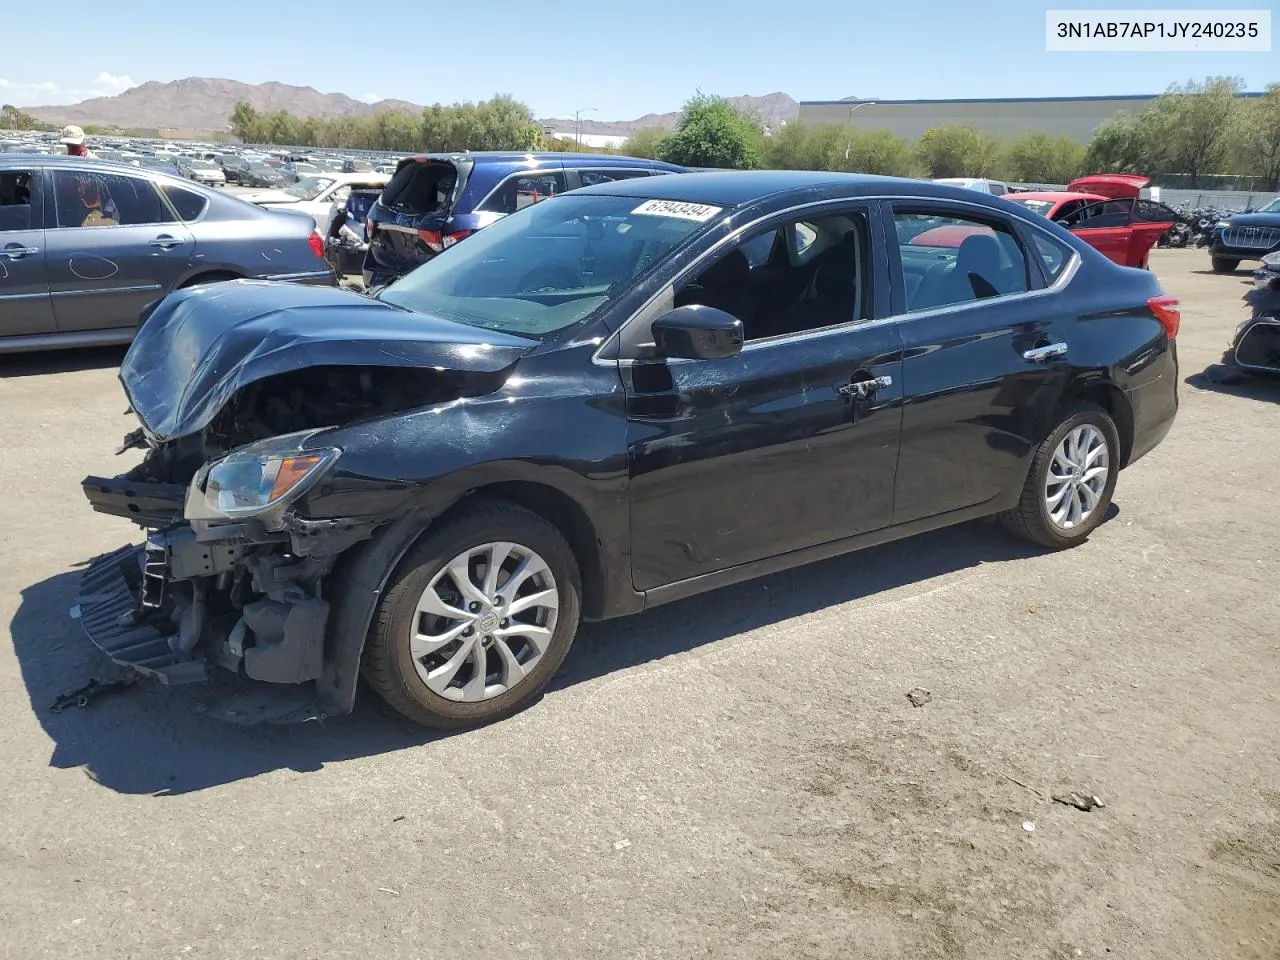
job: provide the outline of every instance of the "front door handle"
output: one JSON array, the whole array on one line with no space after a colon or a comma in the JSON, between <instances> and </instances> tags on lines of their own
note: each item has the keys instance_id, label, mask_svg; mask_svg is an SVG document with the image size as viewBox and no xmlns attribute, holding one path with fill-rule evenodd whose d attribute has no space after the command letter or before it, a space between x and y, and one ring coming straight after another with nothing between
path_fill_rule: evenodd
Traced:
<instances>
[{"instance_id":1,"label":"front door handle","mask_svg":"<svg viewBox=\"0 0 1280 960\"><path fill-rule=\"evenodd\" d=\"M891 386L892 380L891 376L884 375L875 377L854 380L836 387L836 391L840 396L859 400L866 399L873 395L878 389Z\"/></svg>"},{"instance_id":2,"label":"front door handle","mask_svg":"<svg viewBox=\"0 0 1280 960\"><path fill-rule=\"evenodd\" d=\"M167 250L179 244L181 241L169 235L160 235L151 241L150 246L159 247Z\"/></svg>"},{"instance_id":3,"label":"front door handle","mask_svg":"<svg viewBox=\"0 0 1280 960\"><path fill-rule=\"evenodd\" d=\"M10 244L0 249L0 256L5 256L12 260L20 259L23 256L36 254L40 252L38 247L24 247L17 244Z\"/></svg>"},{"instance_id":4,"label":"front door handle","mask_svg":"<svg viewBox=\"0 0 1280 960\"><path fill-rule=\"evenodd\" d=\"M1027 361L1040 362L1064 356L1068 353L1068 345L1063 342L1040 346L1024 351L1023 356Z\"/></svg>"}]
</instances>

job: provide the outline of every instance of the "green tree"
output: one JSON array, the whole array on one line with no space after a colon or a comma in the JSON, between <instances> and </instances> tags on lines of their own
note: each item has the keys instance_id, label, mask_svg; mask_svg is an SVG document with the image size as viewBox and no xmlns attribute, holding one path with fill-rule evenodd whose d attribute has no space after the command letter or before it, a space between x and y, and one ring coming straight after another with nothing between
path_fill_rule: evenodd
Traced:
<instances>
[{"instance_id":1,"label":"green tree","mask_svg":"<svg viewBox=\"0 0 1280 960\"><path fill-rule=\"evenodd\" d=\"M252 135L257 132L258 115L256 110L251 105L244 101L238 101L234 107L230 119L230 124L237 137L247 142L253 142Z\"/></svg>"},{"instance_id":2,"label":"green tree","mask_svg":"<svg viewBox=\"0 0 1280 960\"><path fill-rule=\"evenodd\" d=\"M950 125L937 127L927 130L917 144L915 152L927 175L934 178L957 177L983 177L992 173L999 158L999 144L994 138L968 125Z\"/></svg>"},{"instance_id":3,"label":"green tree","mask_svg":"<svg viewBox=\"0 0 1280 960\"><path fill-rule=\"evenodd\" d=\"M747 169L759 166L762 153L763 128L756 119L735 108L725 98L698 94L685 104L674 133L662 143L659 159L687 166Z\"/></svg>"},{"instance_id":4,"label":"green tree","mask_svg":"<svg viewBox=\"0 0 1280 960\"><path fill-rule=\"evenodd\" d=\"M1086 150L1082 166L1087 172L1108 173L1127 173L1148 172L1150 165L1147 161L1150 147L1143 141L1148 137L1148 132L1143 126L1138 115L1126 112L1107 119L1096 130Z\"/></svg>"},{"instance_id":5,"label":"green tree","mask_svg":"<svg viewBox=\"0 0 1280 960\"><path fill-rule=\"evenodd\" d=\"M1241 103L1233 130L1233 152L1240 172L1264 179L1264 189L1273 190L1280 189L1280 82L1268 86L1266 96Z\"/></svg>"},{"instance_id":6,"label":"green tree","mask_svg":"<svg viewBox=\"0 0 1280 960\"><path fill-rule=\"evenodd\" d=\"M1080 174L1085 156L1085 146L1072 138L1043 132L1030 132L1015 137L1003 144L1000 170L1005 178L1014 182L1029 183L1065 184Z\"/></svg>"},{"instance_id":7,"label":"green tree","mask_svg":"<svg viewBox=\"0 0 1280 960\"><path fill-rule=\"evenodd\" d=\"M660 127L647 127L635 131L628 139L622 147L622 151L625 155L651 159L658 159L661 153L664 142L670 134L668 130Z\"/></svg>"},{"instance_id":8,"label":"green tree","mask_svg":"<svg viewBox=\"0 0 1280 960\"><path fill-rule=\"evenodd\" d=\"M917 177L923 175L922 166L911 146L902 138L887 130L860 130L855 132L845 149L845 154L838 169L867 174L906 177Z\"/></svg>"},{"instance_id":9,"label":"green tree","mask_svg":"<svg viewBox=\"0 0 1280 960\"><path fill-rule=\"evenodd\" d=\"M1243 83L1238 78L1212 77L1204 81L1172 86L1138 117L1142 150L1150 167L1145 173L1186 174L1194 187L1201 175L1220 171L1229 146L1233 115L1237 107Z\"/></svg>"}]
</instances>

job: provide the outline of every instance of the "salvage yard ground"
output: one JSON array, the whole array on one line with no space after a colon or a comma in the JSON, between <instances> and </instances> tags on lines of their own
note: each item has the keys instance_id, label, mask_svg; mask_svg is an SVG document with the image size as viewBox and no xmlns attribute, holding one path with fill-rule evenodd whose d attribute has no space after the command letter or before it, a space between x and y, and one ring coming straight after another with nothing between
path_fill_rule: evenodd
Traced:
<instances>
[{"instance_id":1,"label":"salvage yard ground","mask_svg":"<svg viewBox=\"0 0 1280 960\"><path fill-rule=\"evenodd\" d=\"M131 426L114 373L121 351L0 358L0 625L0 958L58 958L706 957L1009 958L1280 958L1280 600L1276 589L1279 385L1213 389L1194 376L1219 357L1243 311L1247 275L1212 276L1203 250L1154 251L1151 265L1183 302L1181 415L1166 443L1120 478L1113 517L1081 548L1040 554L979 523L864 552L673 605L633 620L585 626L560 682L528 712L480 731L440 737L390 719L365 695L354 717L291 729L237 729L199 714L200 689L129 689L81 709L49 710L56 696L112 671L67 617L82 561L127 540L126 524L90 512L78 489L83 475L123 469L112 448ZM1087 813L1047 799L1067 789L1099 795L1107 806ZM920 686L933 698L917 709L905 694Z\"/></svg>"}]
</instances>

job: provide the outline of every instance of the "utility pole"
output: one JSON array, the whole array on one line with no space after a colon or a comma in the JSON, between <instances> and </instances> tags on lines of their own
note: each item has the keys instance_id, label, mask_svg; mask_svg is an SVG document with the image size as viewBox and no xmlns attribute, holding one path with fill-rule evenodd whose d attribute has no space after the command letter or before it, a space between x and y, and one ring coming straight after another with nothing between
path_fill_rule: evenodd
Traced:
<instances>
[{"instance_id":1,"label":"utility pole","mask_svg":"<svg viewBox=\"0 0 1280 960\"><path fill-rule=\"evenodd\" d=\"M850 106L849 111L849 124L852 129L853 123L853 114L856 109L865 106L874 105L877 101L862 101ZM851 149L851 139L847 144L845 155L845 160L850 159Z\"/></svg>"},{"instance_id":2,"label":"utility pole","mask_svg":"<svg viewBox=\"0 0 1280 960\"><path fill-rule=\"evenodd\" d=\"M581 146L581 114L594 111L598 108L590 107L580 108L574 111L575 131L575 138L578 146Z\"/></svg>"}]
</instances>

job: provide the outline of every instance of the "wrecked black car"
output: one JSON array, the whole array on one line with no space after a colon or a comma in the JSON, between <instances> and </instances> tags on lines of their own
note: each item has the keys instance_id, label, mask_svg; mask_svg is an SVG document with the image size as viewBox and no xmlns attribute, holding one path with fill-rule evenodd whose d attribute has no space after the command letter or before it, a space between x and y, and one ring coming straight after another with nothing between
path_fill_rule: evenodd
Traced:
<instances>
[{"instance_id":1,"label":"wrecked black car","mask_svg":"<svg viewBox=\"0 0 1280 960\"><path fill-rule=\"evenodd\" d=\"M1261 267L1254 272L1254 285L1242 298L1250 306L1251 316L1238 326L1231 344L1224 354L1221 368L1212 372L1213 378L1223 381L1244 378L1253 375L1272 377L1280 375L1280 250L1263 258Z\"/></svg>"},{"instance_id":2,"label":"wrecked black car","mask_svg":"<svg viewBox=\"0 0 1280 960\"><path fill-rule=\"evenodd\" d=\"M146 455L124 475L83 481L91 506L145 528L146 542L97 558L85 573L76 611L90 638L116 661L170 683L204 679L214 670L308 694L312 706L291 716L339 715L352 709L360 676L397 711L422 724L454 728L494 720L531 702L560 668L582 619L605 620L784 568L972 518L997 514L1014 533L1052 549L1077 545L1104 520L1119 471L1160 443L1176 414L1178 304L1149 272L1119 267L1060 227L1013 204L945 185L838 174L759 172L640 178L584 188L526 207L434 258L376 296L240 280L175 292L148 313L119 373L139 427L125 442ZM926 227L962 228L963 243L933 245Z\"/></svg>"}]
</instances>

